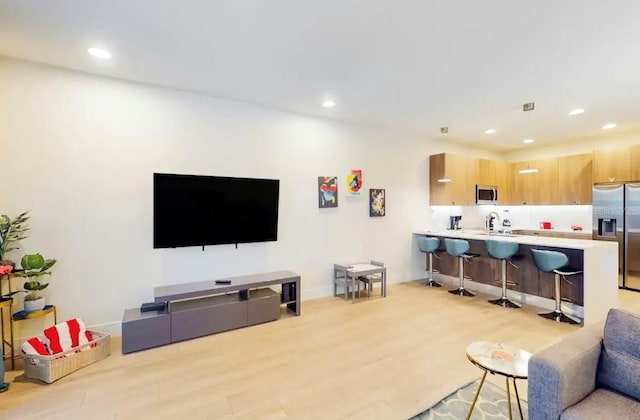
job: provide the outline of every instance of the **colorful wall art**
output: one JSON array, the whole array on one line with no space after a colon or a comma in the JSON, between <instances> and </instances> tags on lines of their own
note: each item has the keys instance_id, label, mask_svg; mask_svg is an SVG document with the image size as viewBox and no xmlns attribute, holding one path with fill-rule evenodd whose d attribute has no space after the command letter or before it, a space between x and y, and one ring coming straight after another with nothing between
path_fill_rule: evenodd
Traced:
<instances>
[{"instance_id":1,"label":"colorful wall art","mask_svg":"<svg viewBox=\"0 0 640 420\"><path fill-rule=\"evenodd\" d=\"M318 202L319 208L323 208L338 207L338 189L337 176L318 176Z\"/></svg>"},{"instance_id":2,"label":"colorful wall art","mask_svg":"<svg viewBox=\"0 0 640 420\"><path fill-rule=\"evenodd\" d=\"M369 195L370 199L369 212L370 217L378 217L385 216L385 200L386 202L385 193L385 189L369 189Z\"/></svg>"},{"instance_id":3,"label":"colorful wall art","mask_svg":"<svg viewBox=\"0 0 640 420\"><path fill-rule=\"evenodd\" d=\"M352 169L350 173L346 176L347 183L347 187L349 196L358 197L361 195L361 191L363 183L363 177L361 169Z\"/></svg>"}]
</instances>

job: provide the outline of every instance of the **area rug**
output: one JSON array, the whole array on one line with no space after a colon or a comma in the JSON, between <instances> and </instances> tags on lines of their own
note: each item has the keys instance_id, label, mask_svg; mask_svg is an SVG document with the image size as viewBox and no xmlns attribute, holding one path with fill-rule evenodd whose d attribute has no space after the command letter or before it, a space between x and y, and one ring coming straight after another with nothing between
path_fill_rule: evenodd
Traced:
<instances>
[{"instance_id":1,"label":"area rug","mask_svg":"<svg viewBox=\"0 0 640 420\"><path fill-rule=\"evenodd\" d=\"M410 419L412 420L417 419L421 420L442 419L466 419L470 407L480 381L479 379L460 388L444 398L432 407ZM506 394L505 390L486 380L477 401L471 417L472 420L491 419L509 419ZM515 420L520 418L515 397L511 386L512 395L511 399L512 405L512 415ZM521 394L521 402L524 418L528 419L527 404Z\"/></svg>"}]
</instances>

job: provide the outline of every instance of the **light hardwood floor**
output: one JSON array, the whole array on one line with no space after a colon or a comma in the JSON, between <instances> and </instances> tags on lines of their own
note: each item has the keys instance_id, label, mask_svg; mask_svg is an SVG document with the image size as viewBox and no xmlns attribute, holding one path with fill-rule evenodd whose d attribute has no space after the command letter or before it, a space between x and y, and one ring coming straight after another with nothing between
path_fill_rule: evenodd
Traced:
<instances>
[{"instance_id":1,"label":"light hardwood floor","mask_svg":"<svg viewBox=\"0 0 640 420\"><path fill-rule=\"evenodd\" d=\"M122 356L118 337L112 340L112 355L106 359L76 372L49 385L24 378L21 371L8 371L6 380L12 383L9 391L0 395L0 419L170 419L182 417L192 419L232 418L365 419L405 419L425 409L456 388L480 376L480 371L466 360L465 348L471 341L488 340L508 342L534 353L580 327L554 323L536 316L537 308L529 306L519 310L506 310L486 302L487 296L461 298L447 293L446 288L430 289L416 281L389 286L388 298L360 298L355 305L333 297L303 302L301 317L285 316L278 321ZM620 292L621 306L640 313L640 293ZM526 384L522 381L521 394L526 397ZM503 386L503 381L493 377L492 381Z\"/></svg>"}]
</instances>

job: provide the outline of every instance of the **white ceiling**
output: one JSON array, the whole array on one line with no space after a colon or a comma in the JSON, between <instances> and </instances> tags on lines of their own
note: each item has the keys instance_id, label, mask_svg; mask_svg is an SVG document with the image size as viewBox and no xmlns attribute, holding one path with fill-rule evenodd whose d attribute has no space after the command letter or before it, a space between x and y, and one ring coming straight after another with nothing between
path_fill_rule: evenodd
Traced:
<instances>
[{"instance_id":1,"label":"white ceiling","mask_svg":"<svg viewBox=\"0 0 640 420\"><path fill-rule=\"evenodd\" d=\"M600 134L603 123L616 122L619 131L640 130L640 0L484 0L181 0L1 0L0 5L0 54L82 71L177 88L308 114L367 124L438 139L453 139L505 151L522 147L522 138L535 138L536 145ZM90 46L101 46L111 51L114 59L102 62L85 53ZM320 107L326 97L334 98L338 105L331 110ZM569 117L566 112L577 107L587 109L582 116ZM536 102L536 111L522 112L524 102ZM449 135L440 135L440 126L449 126ZM482 133L489 127L498 131L490 136Z\"/></svg>"}]
</instances>

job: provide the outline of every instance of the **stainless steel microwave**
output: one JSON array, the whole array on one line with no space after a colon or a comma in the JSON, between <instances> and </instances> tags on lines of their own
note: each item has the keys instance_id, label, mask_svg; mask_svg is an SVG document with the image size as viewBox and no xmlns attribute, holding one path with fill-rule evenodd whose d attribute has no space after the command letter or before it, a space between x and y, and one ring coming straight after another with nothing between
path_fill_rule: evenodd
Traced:
<instances>
[{"instance_id":1,"label":"stainless steel microwave","mask_svg":"<svg viewBox=\"0 0 640 420\"><path fill-rule=\"evenodd\" d=\"M494 204L492 205L498 204L498 191L496 186L476 185L476 204Z\"/></svg>"}]
</instances>

